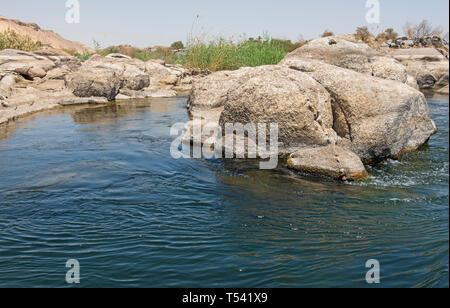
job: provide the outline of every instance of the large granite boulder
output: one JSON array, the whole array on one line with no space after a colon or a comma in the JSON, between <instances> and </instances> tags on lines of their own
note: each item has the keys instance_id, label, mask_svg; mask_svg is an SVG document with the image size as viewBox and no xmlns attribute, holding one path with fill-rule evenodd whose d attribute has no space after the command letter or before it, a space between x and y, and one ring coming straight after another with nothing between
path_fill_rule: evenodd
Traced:
<instances>
[{"instance_id":1,"label":"large granite boulder","mask_svg":"<svg viewBox=\"0 0 450 308\"><path fill-rule=\"evenodd\" d=\"M123 79L113 70L106 68L97 67L97 68L84 67L78 71L65 76L65 81L66 85L73 93L75 95L79 97L89 97L93 96L106 98L110 101L113 101L119 93L120 89L123 85Z\"/></svg>"},{"instance_id":2,"label":"large granite boulder","mask_svg":"<svg viewBox=\"0 0 450 308\"><path fill-rule=\"evenodd\" d=\"M137 59L106 57L102 57L96 54L83 64L82 68L94 69L98 68L103 69L109 69L114 71L116 75L120 78L123 83L123 87L132 90L140 90L149 86L150 84L150 79L148 75L145 70L145 63L142 61Z\"/></svg>"},{"instance_id":3,"label":"large granite boulder","mask_svg":"<svg viewBox=\"0 0 450 308\"><path fill-rule=\"evenodd\" d=\"M284 65L307 74L323 86L332 97L333 121L333 128L340 137L338 144L357 153L364 163L373 163L386 158L398 158L403 154L417 149L425 143L438 130L429 116L428 106L424 95L415 89L400 82L377 78L314 60L292 60L284 61Z\"/></svg>"},{"instance_id":4,"label":"large granite boulder","mask_svg":"<svg viewBox=\"0 0 450 308\"><path fill-rule=\"evenodd\" d=\"M381 55L366 44L354 42L338 37L328 37L316 39L310 42L304 46L297 49L287 55L280 64L284 64L287 61L298 59L313 59L368 75L386 79L395 80L405 83L407 80L407 75L406 68L394 59Z\"/></svg>"},{"instance_id":5,"label":"large granite boulder","mask_svg":"<svg viewBox=\"0 0 450 308\"><path fill-rule=\"evenodd\" d=\"M227 94L229 90L238 87L243 78L255 69L254 68L244 67L238 70L232 71L220 71L209 75L203 78L194 80L188 102L188 109L192 112L211 109L212 108L223 107L227 99Z\"/></svg>"},{"instance_id":6,"label":"large granite boulder","mask_svg":"<svg viewBox=\"0 0 450 308\"><path fill-rule=\"evenodd\" d=\"M315 40L291 53L278 65L218 72L194 81L188 105L191 115L201 119L201 127L220 127L223 135L227 124L239 124L277 123L279 128L280 156L288 156L288 164L291 168L343 180L358 180L368 176L363 164L373 164L388 158L398 159L404 154L417 149L427 142L437 130L435 123L431 120L426 99L418 89L415 74L408 75L407 69L394 58L381 55L365 45L342 38L333 37ZM209 138L196 138L190 122L184 140L202 142ZM250 143L250 135L245 135L246 143Z\"/></svg>"},{"instance_id":7,"label":"large granite boulder","mask_svg":"<svg viewBox=\"0 0 450 308\"><path fill-rule=\"evenodd\" d=\"M75 95L81 97L100 96L105 97L109 100L114 100L121 88L132 90L140 90L150 85L150 79L145 70L145 63L137 59L117 58L111 57L109 58L95 55L87 61L83 63L79 70L70 74L65 77L67 87L72 90Z\"/></svg>"},{"instance_id":8,"label":"large granite boulder","mask_svg":"<svg viewBox=\"0 0 450 308\"><path fill-rule=\"evenodd\" d=\"M333 129L333 117L331 105L331 97L322 85L306 74L286 67L278 66L263 66L247 70L229 90L224 99L224 110L220 118L220 125L225 132L226 124L239 123L245 125L263 123L267 124L276 123L279 130L278 134L281 150L308 145L325 145L337 142L337 136ZM269 131L267 133L269 139Z\"/></svg>"}]
</instances>

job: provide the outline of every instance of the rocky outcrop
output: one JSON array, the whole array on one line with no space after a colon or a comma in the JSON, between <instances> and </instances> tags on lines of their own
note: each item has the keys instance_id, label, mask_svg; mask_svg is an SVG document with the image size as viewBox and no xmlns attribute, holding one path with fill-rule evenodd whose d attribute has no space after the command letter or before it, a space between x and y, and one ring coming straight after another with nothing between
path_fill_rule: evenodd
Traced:
<instances>
[{"instance_id":1,"label":"rocky outcrop","mask_svg":"<svg viewBox=\"0 0 450 308\"><path fill-rule=\"evenodd\" d=\"M66 83L69 89L72 89L74 94L79 97L102 96L111 101L115 99L121 88L132 90L140 90L150 85L150 77L145 71L145 66L144 62L134 59L111 57L104 57L95 55L84 63L79 70L66 76Z\"/></svg>"},{"instance_id":2,"label":"rocky outcrop","mask_svg":"<svg viewBox=\"0 0 450 308\"><path fill-rule=\"evenodd\" d=\"M98 68L84 68L81 70L74 73L70 74L65 77L66 85L73 93L75 96L82 97L89 97L94 96L103 97L112 102L119 93L121 87L123 86L123 80L117 75L115 71L109 69L96 67Z\"/></svg>"},{"instance_id":3,"label":"rocky outcrop","mask_svg":"<svg viewBox=\"0 0 450 308\"><path fill-rule=\"evenodd\" d=\"M335 38L327 38L314 41L312 45L300 48L289 55L279 65L254 68L244 68L231 72L217 72L194 82L189 100L188 107L193 117L200 117L202 127L220 127L223 134L227 124L238 123L242 124L277 123L279 130L279 157L288 157L287 163L291 168L343 180L360 180L367 176L363 163L372 164L387 158L397 159L407 152L415 150L427 142L437 129L430 117L427 103L423 94L416 89L415 78L407 74L406 68L394 59L380 55L364 45ZM192 123L188 124L184 142L204 142L209 138L196 138ZM251 142L250 135L246 136L246 144ZM236 157L247 157L241 153L236 153Z\"/></svg>"},{"instance_id":4,"label":"rocky outcrop","mask_svg":"<svg viewBox=\"0 0 450 308\"><path fill-rule=\"evenodd\" d=\"M23 116L32 113L59 107L63 105L82 104L103 104L107 102L106 98L98 97L81 98L74 95L65 87L64 80L40 80L28 81L19 76L16 76L17 81L12 87L11 94L7 99L3 100L2 106L0 106L0 124L13 120L20 116Z\"/></svg>"},{"instance_id":5,"label":"rocky outcrop","mask_svg":"<svg viewBox=\"0 0 450 308\"><path fill-rule=\"evenodd\" d=\"M118 54L102 57L97 55L84 62L74 57L51 52L44 56L16 50L5 50L0 52L0 124L6 122L19 116L63 105L84 104L100 104L117 99L125 100L138 98L165 97L172 97L177 95L178 89L189 90L194 80L205 73L185 69L178 65L169 65L162 61L154 60L145 62Z\"/></svg>"},{"instance_id":6,"label":"rocky outcrop","mask_svg":"<svg viewBox=\"0 0 450 308\"><path fill-rule=\"evenodd\" d=\"M387 50L390 48L394 49L409 48L430 48L438 50L448 61L449 57L449 43L444 39L439 36L426 36L422 38L411 39L407 37L400 37L394 40L389 40L381 45L381 49Z\"/></svg>"},{"instance_id":7,"label":"rocky outcrop","mask_svg":"<svg viewBox=\"0 0 450 308\"><path fill-rule=\"evenodd\" d=\"M336 180L349 181L359 181L368 177L369 175L359 157L353 152L347 149L333 145L329 145L323 147L303 148L290 155L287 160L287 166L292 169L317 175L325 176Z\"/></svg>"},{"instance_id":8,"label":"rocky outcrop","mask_svg":"<svg viewBox=\"0 0 450 308\"><path fill-rule=\"evenodd\" d=\"M443 56L440 52L433 48L412 48L408 49L399 49L391 51L388 55L400 62L405 66L409 75L413 76L416 80L420 89L438 89L448 85L449 75L449 62L447 58Z\"/></svg>"},{"instance_id":9,"label":"rocky outcrop","mask_svg":"<svg viewBox=\"0 0 450 308\"><path fill-rule=\"evenodd\" d=\"M33 79L37 77L42 78L46 76L47 72L55 67L55 63L47 58L42 56L27 52L15 50L8 49L0 51L0 72L7 73L14 73L22 76L28 79Z\"/></svg>"},{"instance_id":10,"label":"rocky outcrop","mask_svg":"<svg viewBox=\"0 0 450 308\"><path fill-rule=\"evenodd\" d=\"M409 85L415 88L426 89L436 89L444 87L448 84L449 69L448 54L448 43L437 37L432 37L416 40L409 40L397 39L402 42L398 49L389 49L389 45L385 44L387 53L383 53L376 51L365 44L341 37L336 36L316 39L304 46L288 54L280 64L282 64L287 61L298 59L312 59L365 74L384 79L400 81ZM416 82L412 79L416 78Z\"/></svg>"},{"instance_id":11,"label":"rocky outcrop","mask_svg":"<svg viewBox=\"0 0 450 308\"><path fill-rule=\"evenodd\" d=\"M152 60L145 62L117 54L113 54L106 57L95 55L82 64L81 68L75 72L65 77L66 83L76 96L82 97L97 96L102 96L111 101L115 99L120 94L119 99L155 97L175 96L176 92L172 88L176 87L182 80L189 75L189 71L177 65L168 65L163 62Z\"/></svg>"},{"instance_id":12,"label":"rocky outcrop","mask_svg":"<svg viewBox=\"0 0 450 308\"><path fill-rule=\"evenodd\" d=\"M22 87L34 81L39 82L43 80L52 80L56 79L63 80L66 75L78 69L81 64L81 61L74 57L68 56L39 56L35 54L16 50L4 50L0 52L0 85L0 92L4 99L5 99L14 94L14 88L18 83L17 87Z\"/></svg>"},{"instance_id":13,"label":"rocky outcrop","mask_svg":"<svg viewBox=\"0 0 450 308\"><path fill-rule=\"evenodd\" d=\"M371 48L366 44L349 41L338 37L327 37L317 39L312 41L306 45L297 49L286 56L284 60L279 64L283 65L287 61L298 59L311 59L318 60L336 66L356 71L356 72L381 78L399 81L405 83L407 82L407 73L406 68L394 59L382 55Z\"/></svg>"},{"instance_id":14,"label":"rocky outcrop","mask_svg":"<svg viewBox=\"0 0 450 308\"><path fill-rule=\"evenodd\" d=\"M397 158L406 152L415 150L425 143L436 131L436 126L429 116L428 106L424 95L418 91L402 83L373 77L313 60L291 60L283 63L291 68L308 74L324 87L332 97L333 119L333 128L341 138L337 143L356 152L364 163L374 163L385 158Z\"/></svg>"}]
</instances>

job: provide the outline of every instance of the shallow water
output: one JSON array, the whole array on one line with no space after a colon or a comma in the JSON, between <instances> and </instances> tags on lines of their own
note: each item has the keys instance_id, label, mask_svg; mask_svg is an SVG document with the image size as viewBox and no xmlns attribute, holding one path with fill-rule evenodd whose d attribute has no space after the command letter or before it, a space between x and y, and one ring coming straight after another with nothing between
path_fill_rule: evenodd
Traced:
<instances>
[{"instance_id":1,"label":"shallow water","mask_svg":"<svg viewBox=\"0 0 450 308\"><path fill-rule=\"evenodd\" d=\"M381 264L381 287L449 287L449 167L448 96L429 99L431 113L440 130L423 149L406 157L400 162L388 161L370 169L371 179L359 184L344 184L294 173L282 167L271 171L260 171L256 163L172 159L168 152L172 139L168 130L175 122L186 122L185 98L145 101L105 107L85 107L51 112L27 118L0 130L0 287L65 287L66 261L75 257L81 264L81 287L367 287L365 262L376 258Z\"/></svg>"}]
</instances>

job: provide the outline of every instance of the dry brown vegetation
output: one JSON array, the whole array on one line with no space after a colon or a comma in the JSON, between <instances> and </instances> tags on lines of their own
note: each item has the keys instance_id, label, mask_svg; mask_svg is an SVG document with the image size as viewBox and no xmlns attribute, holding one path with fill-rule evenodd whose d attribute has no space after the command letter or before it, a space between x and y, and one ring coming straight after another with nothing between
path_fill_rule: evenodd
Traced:
<instances>
[{"instance_id":1,"label":"dry brown vegetation","mask_svg":"<svg viewBox=\"0 0 450 308\"><path fill-rule=\"evenodd\" d=\"M427 36L442 36L443 34L443 30L442 26L440 26L434 27L431 23L426 20L424 20L418 24L414 24L409 22L405 24L404 29L403 29L406 36L411 39L419 39L423 38Z\"/></svg>"},{"instance_id":2,"label":"dry brown vegetation","mask_svg":"<svg viewBox=\"0 0 450 308\"><path fill-rule=\"evenodd\" d=\"M379 42L384 42L389 40L393 40L397 39L398 35L399 34L395 32L393 28L388 28L383 32L377 35L376 40Z\"/></svg>"},{"instance_id":3,"label":"dry brown vegetation","mask_svg":"<svg viewBox=\"0 0 450 308\"><path fill-rule=\"evenodd\" d=\"M355 34L355 38L358 40L360 40L366 43L368 43L370 42L370 38L373 38L373 36L370 32L367 27L358 27Z\"/></svg>"},{"instance_id":4,"label":"dry brown vegetation","mask_svg":"<svg viewBox=\"0 0 450 308\"><path fill-rule=\"evenodd\" d=\"M325 30L323 34L322 33L321 37L327 37L334 36L334 33L332 31L326 30Z\"/></svg>"}]
</instances>

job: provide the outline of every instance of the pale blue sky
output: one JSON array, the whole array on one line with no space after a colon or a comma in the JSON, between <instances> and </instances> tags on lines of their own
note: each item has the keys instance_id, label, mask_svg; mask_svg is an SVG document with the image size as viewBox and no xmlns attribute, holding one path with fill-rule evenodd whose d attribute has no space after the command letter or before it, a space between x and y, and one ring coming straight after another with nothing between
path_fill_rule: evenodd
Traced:
<instances>
[{"instance_id":1,"label":"pale blue sky","mask_svg":"<svg viewBox=\"0 0 450 308\"><path fill-rule=\"evenodd\" d=\"M83 42L92 46L94 38L104 47L115 44L130 44L140 47L159 45L167 45L178 40L186 41L196 16L201 15L196 32L207 32L210 36L219 35L227 36L245 34L249 37L268 32L271 36L296 40L301 34L305 38L315 38L327 28L337 33L353 33L357 26L366 25L366 0L220 0L174 0L170 1L144 0L129 0L125 1L109 0L79 0L81 5L81 24L66 24L65 19L65 0L0 0L0 16L38 23L41 27L53 30L69 39ZM380 0L381 8L381 22L378 28L394 27L400 34L406 21L418 22L424 18L436 25L442 25L447 33L449 26L449 4L447 0ZM372 30L376 32L375 26L371 25Z\"/></svg>"}]
</instances>

